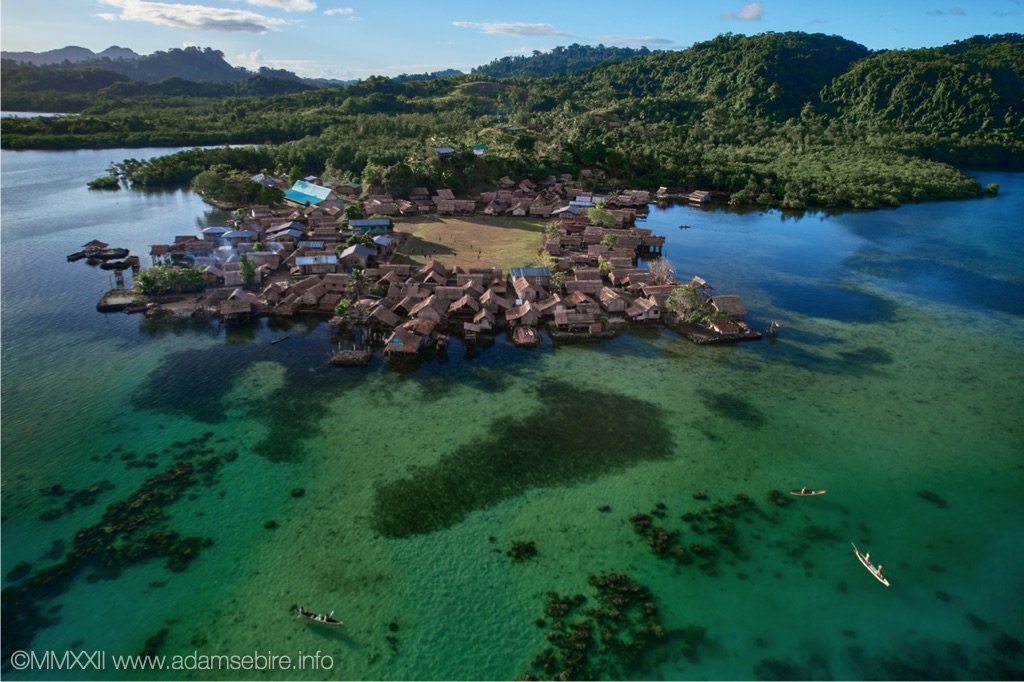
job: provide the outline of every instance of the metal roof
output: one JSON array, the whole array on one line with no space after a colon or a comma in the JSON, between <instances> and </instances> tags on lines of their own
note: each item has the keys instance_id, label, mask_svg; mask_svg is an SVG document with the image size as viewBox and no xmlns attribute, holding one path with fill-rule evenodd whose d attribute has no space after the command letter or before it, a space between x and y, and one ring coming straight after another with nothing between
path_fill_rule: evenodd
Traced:
<instances>
[{"instance_id":1,"label":"metal roof","mask_svg":"<svg viewBox=\"0 0 1024 682\"><path fill-rule=\"evenodd\" d=\"M552 272L546 267L524 267L520 268L511 268L511 274L512 278L523 277L550 277Z\"/></svg>"},{"instance_id":2,"label":"metal roof","mask_svg":"<svg viewBox=\"0 0 1024 682\"><path fill-rule=\"evenodd\" d=\"M335 265L338 261L338 257L335 255L318 255L314 256L302 256L296 257L296 264L300 266L311 265Z\"/></svg>"}]
</instances>

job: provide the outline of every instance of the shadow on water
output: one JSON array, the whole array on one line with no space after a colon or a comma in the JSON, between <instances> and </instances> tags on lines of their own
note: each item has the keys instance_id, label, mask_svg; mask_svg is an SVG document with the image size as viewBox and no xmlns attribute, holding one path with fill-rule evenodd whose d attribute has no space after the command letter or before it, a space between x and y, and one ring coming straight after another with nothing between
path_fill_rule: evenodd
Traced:
<instances>
[{"instance_id":1,"label":"shadow on water","mask_svg":"<svg viewBox=\"0 0 1024 682\"><path fill-rule=\"evenodd\" d=\"M740 424L748 428L760 429L768 422L763 412L743 397L729 393L705 391L700 396L707 409L718 416Z\"/></svg>"},{"instance_id":2,"label":"shadow on water","mask_svg":"<svg viewBox=\"0 0 1024 682\"><path fill-rule=\"evenodd\" d=\"M973 310L991 310L1020 316L1024 314L1024 284L986 276L965 268L934 261L912 258L889 260L862 257L849 259L848 266L872 276L898 281L904 284L903 289L916 296Z\"/></svg>"},{"instance_id":3,"label":"shadow on water","mask_svg":"<svg viewBox=\"0 0 1024 682\"><path fill-rule=\"evenodd\" d=\"M624 395L587 389L555 381L545 381L538 386L535 409L518 417L500 417L492 423L488 435L441 456L435 465L416 470L409 477L382 485L376 490L372 513L372 526L382 535L396 539L452 527L476 510L485 509L533 488L573 484L627 468L640 462L671 458L674 442L663 412L657 405ZM615 419L580 419L568 414L568 406L585 404L590 415L615 415Z\"/></svg>"},{"instance_id":4,"label":"shadow on water","mask_svg":"<svg viewBox=\"0 0 1024 682\"><path fill-rule=\"evenodd\" d=\"M797 346L785 340L781 340L773 346L772 359L783 361L801 369L823 374L838 375L854 377L877 376L881 374L880 368L893 363L893 356L887 349L871 346L849 350L839 351L835 356L814 352Z\"/></svg>"},{"instance_id":5,"label":"shadow on water","mask_svg":"<svg viewBox=\"0 0 1024 682\"><path fill-rule=\"evenodd\" d=\"M894 317L896 305L884 299L864 292L828 286L779 283L774 283L766 286L776 306L805 316L824 318L850 323L874 323L891 321Z\"/></svg>"},{"instance_id":6,"label":"shadow on water","mask_svg":"<svg viewBox=\"0 0 1024 682\"><path fill-rule=\"evenodd\" d=\"M133 407L184 416L199 422L213 424L223 422L233 405L228 404L226 397L244 373L256 362L273 362L285 367L284 385L263 398L246 403L247 413L267 427L266 436L252 447L254 451L272 461L295 461L301 458L306 440L320 432L318 421L325 412L330 401L364 382L370 376L366 371L346 372L329 367L326 362L326 348L320 334L311 334L309 338L296 334L288 339L287 353L269 343L269 338L257 325L237 327L225 332L225 343L207 348L168 353L132 396ZM293 330L302 330L298 324Z\"/></svg>"}]
</instances>

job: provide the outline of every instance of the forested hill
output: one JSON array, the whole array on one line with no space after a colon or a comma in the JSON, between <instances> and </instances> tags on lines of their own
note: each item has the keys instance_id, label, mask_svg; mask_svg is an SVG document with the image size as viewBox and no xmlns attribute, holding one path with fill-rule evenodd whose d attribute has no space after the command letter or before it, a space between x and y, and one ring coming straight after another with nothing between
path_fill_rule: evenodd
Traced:
<instances>
[{"instance_id":1,"label":"forested hill","mask_svg":"<svg viewBox=\"0 0 1024 682\"><path fill-rule=\"evenodd\" d=\"M799 33L767 33L749 37L727 34L680 51L662 52L616 64L587 75L591 86L657 106L683 110L714 105L780 121L798 115L805 104L818 105L821 89L850 68L853 63L869 54L866 47L837 36Z\"/></svg>"},{"instance_id":2,"label":"forested hill","mask_svg":"<svg viewBox=\"0 0 1024 682\"><path fill-rule=\"evenodd\" d=\"M646 48L637 49L573 44L566 47L559 46L547 52L535 51L530 55L523 55L503 57L471 71L475 75L497 78L545 76L578 72L598 66L614 64L636 56L648 55L650 51Z\"/></svg>"},{"instance_id":3,"label":"forested hill","mask_svg":"<svg viewBox=\"0 0 1024 682\"><path fill-rule=\"evenodd\" d=\"M934 129L961 134L1005 130L1017 135L1024 134L1024 34L1009 34L989 37L977 37L940 48L882 52L857 62L833 80L822 92L822 103L845 121L859 125L884 126L925 130Z\"/></svg>"},{"instance_id":4,"label":"forested hill","mask_svg":"<svg viewBox=\"0 0 1024 682\"><path fill-rule=\"evenodd\" d=\"M896 205L903 201L978 195L978 184L950 166L1024 169L1024 37L1018 34L973 38L933 49L874 52L841 37L800 33L770 33L754 36L724 35L684 50L639 53L620 61L566 74L499 78L476 73L424 80L373 78L352 84L263 97L254 89L223 98L182 81L110 82L96 93L82 92L79 117L3 120L0 144L8 148L42 148L262 144L260 167L351 180L399 195L413 186L448 187L467 193L491 185L502 175L539 177L589 168L601 188L629 186L699 188L729 191L736 202L789 207ZM146 184L180 180L203 170L203 153L141 166L136 179ZM439 160L433 149L444 144L462 151L481 143L488 146L485 157L464 154ZM5 106L20 86L5 73L3 83ZM28 99L48 94L28 91Z\"/></svg>"}]
</instances>

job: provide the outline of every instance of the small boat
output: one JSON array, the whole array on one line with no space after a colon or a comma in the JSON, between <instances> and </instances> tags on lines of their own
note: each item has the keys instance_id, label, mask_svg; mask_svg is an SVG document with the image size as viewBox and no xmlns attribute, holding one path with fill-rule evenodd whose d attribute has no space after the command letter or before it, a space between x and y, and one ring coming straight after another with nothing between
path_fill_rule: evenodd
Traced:
<instances>
[{"instance_id":1,"label":"small boat","mask_svg":"<svg viewBox=\"0 0 1024 682\"><path fill-rule=\"evenodd\" d=\"M828 491L824 489L813 489L805 487L801 487L803 488L791 490L789 494L796 496L812 496L825 494Z\"/></svg>"},{"instance_id":2,"label":"small boat","mask_svg":"<svg viewBox=\"0 0 1024 682\"><path fill-rule=\"evenodd\" d=\"M874 566L870 560L870 552L863 554L858 549L855 544L851 542L855 554L863 566L880 582L887 587L891 586L889 581L882 573L882 565Z\"/></svg>"},{"instance_id":3,"label":"small boat","mask_svg":"<svg viewBox=\"0 0 1024 682\"><path fill-rule=\"evenodd\" d=\"M679 229L691 229L692 226L687 224L680 224L679 227Z\"/></svg>"},{"instance_id":4,"label":"small boat","mask_svg":"<svg viewBox=\"0 0 1024 682\"><path fill-rule=\"evenodd\" d=\"M345 625L341 620L333 617L333 611L328 614L318 614L310 611L300 606L296 606L294 610L295 617L302 618L318 623L326 625L339 626Z\"/></svg>"},{"instance_id":5,"label":"small boat","mask_svg":"<svg viewBox=\"0 0 1024 682\"><path fill-rule=\"evenodd\" d=\"M290 338L290 334L287 334L283 336L272 341L271 340L271 345L275 345L284 341Z\"/></svg>"},{"instance_id":6,"label":"small boat","mask_svg":"<svg viewBox=\"0 0 1024 682\"><path fill-rule=\"evenodd\" d=\"M512 333L512 339L514 344L520 346L536 346L539 342L539 335L535 327L523 325L515 327Z\"/></svg>"},{"instance_id":7,"label":"small boat","mask_svg":"<svg viewBox=\"0 0 1024 682\"><path fill-rule=\"evenodd\" d=\"M142 312L146 312L153 309L157 307L158 303L153 302L142 304L136 304L130 305L125 308L125 313L130 314Z\"/></svg>"}]
</instances>

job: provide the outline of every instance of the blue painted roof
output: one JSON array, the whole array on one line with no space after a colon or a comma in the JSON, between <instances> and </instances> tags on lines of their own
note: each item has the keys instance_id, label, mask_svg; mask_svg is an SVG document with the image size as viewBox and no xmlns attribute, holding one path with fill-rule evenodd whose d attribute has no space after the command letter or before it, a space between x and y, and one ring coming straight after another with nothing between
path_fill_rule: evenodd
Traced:
<instances>
[{"instance_id":1,"label":"blue painted roof","mask_svg":"<svg viewBox=\"0 0 1024 682\"><path fill-rule=\"evenodd\" d=\"M326 199L330 194L330 188L323 187L307 182L304 180L295 181L293 187L285 191L285 197L290 200L300 203L307 203L314 205Z\"/></svg>"}]
</instances>

